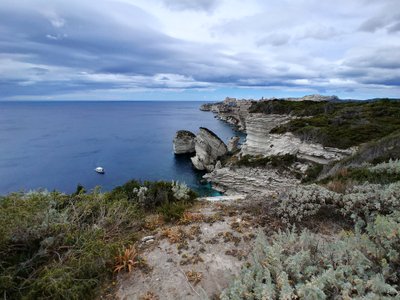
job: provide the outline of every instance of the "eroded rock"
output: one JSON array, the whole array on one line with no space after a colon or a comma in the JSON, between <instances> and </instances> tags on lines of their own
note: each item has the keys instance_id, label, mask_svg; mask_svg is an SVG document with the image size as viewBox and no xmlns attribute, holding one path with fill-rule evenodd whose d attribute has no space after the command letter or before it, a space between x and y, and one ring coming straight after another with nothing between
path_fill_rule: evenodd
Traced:
<instances>
[{"instance_id":1,"label":"eroded rock","mask_svg":"<svg viewBox=\"0 0 400 300\"><path fill-rule=\"evenodd\" d=\"M178 130L176 134L173 141L173 145L174 153L177 154L183 154L194 153L195 151L195 134L189 131L185 130Z\"/></svg>"},{"instance_id":2,"label":"eroded rock","mask_svg":"<svg viewBox=\"0 0 400 300\"><path fill-rule=\"evenodd\" d=\"M196 169L201 170L206 170L209 172L213 171L217 159L221 157L227 153L228 149L224 142L214 133L208 129L201 127L199 132L195 139L195 148L196 156L191 158L193 164Z\"/></svg>"}]
</instances>

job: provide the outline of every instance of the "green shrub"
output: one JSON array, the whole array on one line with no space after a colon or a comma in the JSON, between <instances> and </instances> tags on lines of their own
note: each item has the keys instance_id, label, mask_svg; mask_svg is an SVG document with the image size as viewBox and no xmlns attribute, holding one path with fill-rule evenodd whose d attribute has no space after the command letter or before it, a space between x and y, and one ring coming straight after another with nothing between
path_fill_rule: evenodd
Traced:
<instances>
[{"instance_id":1,"label":"green shrub","mask_svg":"<svg viewBox=\"0 0 400 300\"><path fill-rule=\"evenodd\" d=\"M400 275L400 214L398 211L388 216L378 216L363 229L355 228L354 232L344 232L336 239L328 241L317 235L305 230L298 234L295 229L275 234L270 244L264 235L259 236L252 254L251 262L221 295L221 300L236 299L397 299L400 295L399 279Z\"/></svg>"},{"instance_id":2,"label":"green shrub","mask_svg":"<svg viewBox=\"0 0 400 300\"><path fill-rule=\"evenodd\" d=\"M107 197L114 198L125 199L131 202L139 204L145 211L155 211L159 207L166 203L170 203L182 200L192 201L198 196L195 192L191 190L184 184L172 181L173 182L160 181L154 182L146 181L142 183L136 180L132 180L121 186L115 188Z\"/></svg>"},{"instance_id":3,"label":"green shrub","mask_svg":"<svg viewBox=\"0 0 400 300\"><path fill-rule=\"evenodd\" d=\"M189 204L185 201L179 201L177 202L170 202L172 203L167 202L163 203L157 210L164 218L167 221L176 221L180 219L183 215L186 209L188 208Z\"/></svg>"},{"instance_id":4,"label":"green shrub","mask_svg":"<svg viewBox=\"0 0 400 300\"><path fill-rule=\"evenodd\" d=\"M311 182L317 179L318 177L321 173L323 169L323 165L316 163L315 163L306 170L305 175L302 181L304 183Z\"/></svg>"}]
</instances>

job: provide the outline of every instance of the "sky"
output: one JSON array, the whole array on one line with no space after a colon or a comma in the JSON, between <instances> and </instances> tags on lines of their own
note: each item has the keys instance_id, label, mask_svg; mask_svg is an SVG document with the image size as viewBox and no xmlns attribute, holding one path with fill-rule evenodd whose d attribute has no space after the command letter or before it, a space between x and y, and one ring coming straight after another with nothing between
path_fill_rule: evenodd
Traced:
<instances>
[{"instance_id":1,"label":"sky","mask_svg":"<svg viewBox=\"0 0 400 300\"><path fill-rule=\"evenodd\" d=\"M337 0L333 1L311 0L100 0L0 0L0 100L220 100L226 97L249 98L297 96L312 94L336 95L342 98L363 99L378 97L400 97L400 0Z\"/></svg>"}]
</instances>

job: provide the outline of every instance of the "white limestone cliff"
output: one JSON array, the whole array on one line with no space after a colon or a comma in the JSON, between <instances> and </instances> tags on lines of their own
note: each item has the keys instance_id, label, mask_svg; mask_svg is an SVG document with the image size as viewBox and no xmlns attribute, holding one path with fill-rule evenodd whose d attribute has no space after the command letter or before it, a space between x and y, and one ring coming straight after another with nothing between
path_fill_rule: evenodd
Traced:
<instances>
[{"instance_id":1,"label":"white limestone cliff","mask_svg":"<svg viewBox=\"0 0 400 300\"><path fill-rule=\"evenodd\" d=\"M218 158L219 158L226 154L228 150L224 142L216 135L213 132L206 128L201 127L199 132L196 136L195 141L195 149L196 155L191 158L193 164L196 169L201 170L211 171L215 169L214 168Z\"/></svg>"}]
</instances>

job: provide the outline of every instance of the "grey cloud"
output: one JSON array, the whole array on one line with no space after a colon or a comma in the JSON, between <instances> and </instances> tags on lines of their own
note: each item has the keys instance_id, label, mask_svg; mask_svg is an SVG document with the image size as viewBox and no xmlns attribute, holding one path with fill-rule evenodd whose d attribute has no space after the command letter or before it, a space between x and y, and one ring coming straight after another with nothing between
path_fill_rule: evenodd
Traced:
<instances>
[{"instance_id":1,"label":"grey cloud","mask_svg":"<svg viewBox=\"0 0 400 300\"><path fill-rule=\"evenodd\" d=\"M375 68L386 69L391 70L400 69L400 47L384 47L386 48L381 48L367 54L361 54L354 58L345 61L345 65L355 68Z\"/></svg>"},{"instance_id":2,"label":"grey cloud","mask_svg":"<svg viewBox=\"0 0 400 300\"><path fill-rule=\"evenodd\" d=\"M394 24L389 27L388 28L388 32L391 33L399 32L400 30L400 21Z\"/></svg>"},{"instance_id":3,"label":"grey cloud","mask_svg":"<svg viewBox=\"0 0 400 300\"><path fill-rule=\"evenodd\" d=\"M290 40L290 35L289 35L285 33L280 33L282 34L272 34L267 36L263 38L258 40L256 43L257 46L263 46L269 44L273 46L280 46L288 44Z\"/></svg>"},{"instance_id":4,"label":"grey cloud","mask_svg":"<svg viewBox=\"0 0 400 300\"><path fill-rule=\"evenodd\" d=\"M360 25L359 30L361 31L373 33L379 30L385 29L388 33L392 33L396 32L400 30L400 22L398 21L400 18L400 14L398 13L399 7L390 6L382 13L378 14L375 16L366 20Z\"/></svg>"},{"instance_id":5,"label":"grey cloud","mask_svg":"<svg viewBox=\"0 0 400 300\"><path fill-rule=\"evenodd\" d=\"M310 38L320 40L324 40L329 39L339 34L336 29L330 26L329 27L319 24L315 24L314 26L306 28L305 32L299 37L302 38Z\"/></svg>"},{"instance_id":6,"label":"grey cloud","mask_svg":"<svg viewBox=\"0 0 400 300\"><path fill-rule=\"evenodd\" d=\"M163 0L164 3L168 8L176 10L201 10L210 12L211 11L216 8L218 4L222 0Z\"/></svg>"},{"instance_id":7,"label":"grey cloud","mask_svg":"<svg viewBox=\"0 0 400 300\"><path fill-rule=\"evenodd\" d=\"M359 28L360 31L370 32L374 32L379 29L380 29L387 25L386 24L385 20L380 17L375 17L367 20L362 23Z\"/></svg>"}]
</instances>

